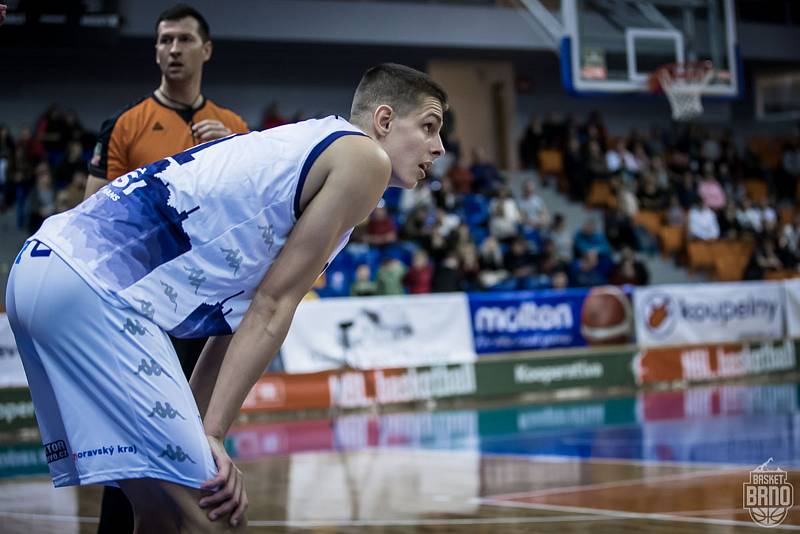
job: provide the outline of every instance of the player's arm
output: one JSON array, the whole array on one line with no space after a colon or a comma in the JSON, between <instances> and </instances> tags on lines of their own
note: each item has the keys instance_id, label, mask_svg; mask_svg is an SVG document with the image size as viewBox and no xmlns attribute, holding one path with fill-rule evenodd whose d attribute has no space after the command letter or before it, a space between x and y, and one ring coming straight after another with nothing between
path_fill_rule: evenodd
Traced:
<instances>
[{"instance_id":1,"label":"player's arm","mask_svg":"<svg viewBox=\"0 0 800 534\"><path fill-rule=\"evenodd\" d=\"M306 208L293 230L286 244L258 287L251 304L231 342L222 364L204 421L206 433L222 440L250 390L279 349L286 335L297 305L312 286L342 235L370 214L386 188L392 168L387 155L368 138L357 136L345 136L330 146L329 172L324 184Z\"/></svg>"},{"instance_id":2,"label":"player's arm","mask_svg":"<svg viewBox=\"0 0 800 534\"><path fill-rule=\"evenodd\" d=\"M220 336L210 337L206 343L196 365L189 382L201 417L205 416L223 359L231 340L232 336L228 335L226 336Z\"/></svg>"}]
</instances>

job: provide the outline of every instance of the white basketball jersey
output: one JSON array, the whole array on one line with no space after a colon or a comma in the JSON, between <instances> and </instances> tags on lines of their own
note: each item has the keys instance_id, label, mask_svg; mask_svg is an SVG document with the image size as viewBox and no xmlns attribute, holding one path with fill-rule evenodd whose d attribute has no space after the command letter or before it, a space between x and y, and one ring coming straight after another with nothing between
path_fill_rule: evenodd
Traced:
<instances>
[{"instance_id":1,"label":"white basketball jersey","mask_svg":"<svg viewBox=\"0 0 800 534\"><path fill-rule=\"evenodd\" d=\"M344 135L365 135L344 119L333 116L208 142L115 179L76 208L47 219L35 237L54 249L82 278L112 304L130 306L176 337L186 338L230 334L236 330L249 305L256 288L282 248L300 215L299 201L304 181L315 160L332 142ZM342 237L330 260L346 245L352 229Z\"/></svg>"}]
</instances>

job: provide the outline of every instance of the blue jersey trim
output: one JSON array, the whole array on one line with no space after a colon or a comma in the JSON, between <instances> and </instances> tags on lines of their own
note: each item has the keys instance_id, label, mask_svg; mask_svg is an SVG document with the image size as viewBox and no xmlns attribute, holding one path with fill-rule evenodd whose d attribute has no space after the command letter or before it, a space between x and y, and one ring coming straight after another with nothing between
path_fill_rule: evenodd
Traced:
<instances>
[{"instance_id":1,"label":"blue jersey trim","mask_svg":"<svg viewBox=\"0 0 800 534\"><path fill-rule=\"evenodd\" d=\"M306 178L310 169L316 160L325 149L329 147L332 143L341 137L348 135L359 135L366 136L363 133L355 131L337 131L330 134L321 141L312 149L302 167L299 178L293 202L295 219L299 219L301 214L300 203L301 195Z\"/></svg>"}]
</instances>

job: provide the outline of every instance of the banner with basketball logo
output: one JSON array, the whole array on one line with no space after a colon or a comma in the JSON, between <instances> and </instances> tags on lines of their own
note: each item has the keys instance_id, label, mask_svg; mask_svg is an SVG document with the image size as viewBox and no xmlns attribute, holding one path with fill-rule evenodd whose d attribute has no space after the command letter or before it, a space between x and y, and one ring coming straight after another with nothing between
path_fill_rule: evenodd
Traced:
<instances>
[{"instance_id":1,"label":"banner with basketball logo","mask_svg":"<svg viewBox=\"0 0 800 534\"><path fill-rule=\"evenodd\" d=\"M637 343L643 347L654 346L696 345L754 340L781 339L784 335L784 285L780 282L741 282L733 283L661 285L635 289L634 294Z\"/></svg>"},{"instance_id":2,"label":"banner with basketball logo","mask_svg":"<svg viewBox=\"0 0 800 534\"><path fill-rule=\"evenodd\" d=\"M474 362L476 356L471 333L466 294L435 294L426 295L379 297L352 297L303 302L299 307L282 348L282 356L285 369L290 373L310 372L347 367L358 369L370 369L390 367L410 367L437 364Z\"/></svg>"},{"instance_id":3,"label":"banner with basketball logo","mask_svg":"<svg viewBox=\"0 0 800 534\"><path fill-rule=\"evenodd\" d=\"M469 305L476 351L480 354L608 344L622 344L631 342L633 335L633 317L630 297L625 289L612 286L605 286L589 289L579 288L575 289L495 293L474 293L469 295Z\"/></svg>"}]
</instances>

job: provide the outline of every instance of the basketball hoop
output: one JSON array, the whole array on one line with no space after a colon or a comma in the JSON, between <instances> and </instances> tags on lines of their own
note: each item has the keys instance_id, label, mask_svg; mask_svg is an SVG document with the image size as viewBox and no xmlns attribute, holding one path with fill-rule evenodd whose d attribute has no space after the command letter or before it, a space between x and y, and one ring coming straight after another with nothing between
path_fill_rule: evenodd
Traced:
<instances>
[{"instance_id":1,"label":"basketball hoop","mask_svg":"<svg viewBox=\"0 0 800 534\"><path fill-rule=\"evenodd\" d=\"M672 116L674 120L681 121L689 120L702 114L703 110L701 98L704 90L710 83L715 73L712 63L708 61L695 61L682 64L672 63L664 65L655 70L650 77L650 85L653 92L662 91L666 94L672 110Z\"/></svg>"}]
</instances>

